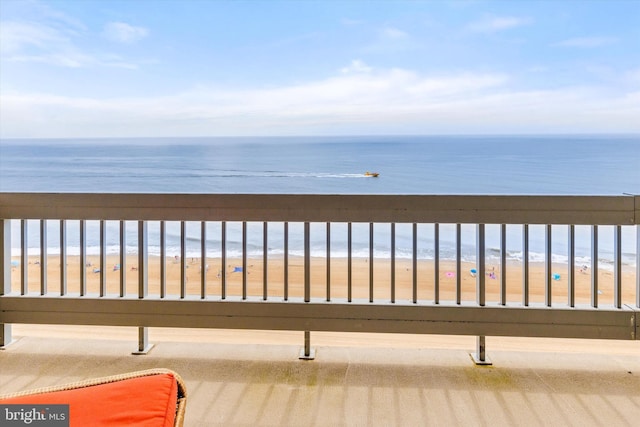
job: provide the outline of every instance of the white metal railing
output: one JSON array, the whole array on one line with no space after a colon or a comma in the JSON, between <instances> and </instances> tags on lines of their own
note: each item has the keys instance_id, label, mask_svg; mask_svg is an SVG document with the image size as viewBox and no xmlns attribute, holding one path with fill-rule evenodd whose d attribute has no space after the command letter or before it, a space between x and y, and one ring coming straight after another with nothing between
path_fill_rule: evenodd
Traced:
<instances>
[{"instance_id":1,"label":"white metal railing","mask_svg":"<svg viewBox=\"0 0 640 427\"><path fill-rule=\"evenodd\" d=\"M305 330L304 356L310 357L309 332L315 330L460 334L478 335L477 361L484 362L484 335L496 335L638 339L638 314L640 307L640 196L444 196L122 194L80 194L0 193L0 325L0 347L11 340L11 323L123 325L140 327L139 352L148 348L146 327L159 326ZM590 229L589 302L576 300L576 226ZM612 228L611 256L612 296L603 301L599 274L600 240L600 226ZM530 276L530 227L543 228L543 283L532 283ZM474 295L463 292L463 232L471 226L475 235L473 263ZM560 300L554 287L554 243L560 239L566 247L566 287ZM514 226L519 230L521 283L510 281L506 273L514 264L507 259L509 232ZM623 281L623 235L634 237L635 284ZM117 230L118 275L115 284L107 273L108 235ZM497 235L497 276L487 270L487 227ZM79 280L68 279L69 237L72 233L78 244ZM154 227L159 268L150 293L149 227ZM180 273L176 284L167 280L168 234L177 242L173 248ZM134 293L127 286L127 252L134 246L138 282ZM446 260L451 280L442 280L442 234L448 234L454 255ZM30 251L38 253L39 275L36 293L29 277ZM429 280L425 279L419 245L424 246L424 233L429 233ZM241 279L230 279L226 270L232 243ZM51 276L50 258L59 260L59 289L47 286ZM97 257L97 282L87 275L87 258ZM388 250L384 256L375 254L381 228ZM398 260L398 239L408 248L408 259ZM198 284L188 281L188 267L198 267ZM249 268L255 259L263 265L249 281ZM314 283L311 273L319 268L325 270L321 283ZM544 301L532 301L532 287L541 288ZM519 301L509 300L507 291L519 286ZM88 238L97 241L97 252L90 255L87 249ZM273 264L282 266L282 276L270 277ZM294 273L291 258L299 258L302 271ZM493 300L487 300L487 276L491 278ZM336 256L335 235L346 249ZM346 272L336 273L336 263L346 261ZM310 247L319 241L326 246L320 253ZM257 252L252 254L247 245L257 239ZM364 246L364 252L354 251L354 239ZM566 230L564 238L553 230L560 225ZM409 274L407 290L398 285ZM364 270L353 265L363 260L368 264ZM278 256L269 253L275 239ZM399 272L398 263L407 263L406 271ZM215 261L219 267L217 273L208 267ZM385 275L375 272L382 265Z\"/></svg>"}]
</instances>

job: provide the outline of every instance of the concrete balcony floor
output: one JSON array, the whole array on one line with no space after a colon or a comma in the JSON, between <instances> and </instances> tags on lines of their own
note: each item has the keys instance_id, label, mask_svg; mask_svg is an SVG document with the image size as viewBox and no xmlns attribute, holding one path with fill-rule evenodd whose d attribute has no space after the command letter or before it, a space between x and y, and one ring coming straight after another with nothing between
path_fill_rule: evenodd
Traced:
<instances>
[{"instance_id":1,"label":"concrete balcony floor","mask_svg":"<svg viewBox=\"0 0 640 427\"><path fill-rule=\"evenodd\" d=\"M13 325L16 342L0 353L0 389L2 393L67 383L83 379L157 367L173 369L185 379L188 393L186 426L449 426L453 425L558 426L636 426L640 417L640 341L630 342L506 338L487 337L488 354L494 364L487 367L475 366L468 355L475 345L475 337L311 333L312 343L317 352L315 361L301 361L297 358L303 339L302 333L274 332L150 329L150 341L156 345L148 355L133 356L138 332L133 328L33 326Z\"/></svg>"}]
</instances>

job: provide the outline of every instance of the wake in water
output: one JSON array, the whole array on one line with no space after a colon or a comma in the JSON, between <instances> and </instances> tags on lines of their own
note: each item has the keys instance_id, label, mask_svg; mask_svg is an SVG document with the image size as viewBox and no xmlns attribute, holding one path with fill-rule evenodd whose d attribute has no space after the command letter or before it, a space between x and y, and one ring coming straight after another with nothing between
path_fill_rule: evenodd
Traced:
<instances>
[{"instance_id":1,"label":"wake in water","mask_svg":"<svg viewBox=\"0 0 640 427\"><path fill-rule=\"evenodd\" d=\"M371 178L364 173L341 173L319 172L301 172L271 171L267 170L259 171L237 170L218 170L207 173L208 176L221 178L226 177L240 178L244 177L249 178L263 177L270 178L335 178L342 179L349 178L353 179L364 178Z\"/></svg>"}]
</instances>

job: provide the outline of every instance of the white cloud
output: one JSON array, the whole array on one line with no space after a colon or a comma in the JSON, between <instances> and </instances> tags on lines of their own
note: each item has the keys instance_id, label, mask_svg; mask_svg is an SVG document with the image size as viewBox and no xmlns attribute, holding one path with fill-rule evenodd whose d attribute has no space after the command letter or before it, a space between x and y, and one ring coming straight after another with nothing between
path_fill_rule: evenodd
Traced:
<instances>
[{"instance_id":1,"label":"white cloud","mask_svg":"<svg viewBox=\"0 0 640 427\"><path fill-rule=\"evenodd\" d=\"M346 67L340 69L341 73L345 74L352 73L368 73L372 71L372 68L370 67L361 60L357 59L358 60L352 60L350 64Z\"/></svg>"},{"instance_id":2,"label":"white cloud","mask_svg":"<svg viewBox=\"0 0 640 427\"><path fill-rule=\"evenodd\" d=\"M31 93L1 93L0 104L3 113L0 119L0 137L151 136L171 135L186 136L235 135L407 133L596 132L640 132L640 125L636 120L640 113L640 92L636 89L626 93L614 94L595 87L568 87L551 90L516 91L509 87L510 77L502 74L464 72L443 76L426 75L407 69L373 69L355 59L346 69L366 68L367 72L346 72L323 79L273 88L250 88L232 89L214 86L199 86L184 92L151 97L95 99Z\"/></svg>"},{"instance_id":3,"label":"white cloud","mask_svg":"<svg viewBox=\"0 0 640 427\"><path fill-rule=\"evenodd\" d=\"M144 27L133 26L129 24L121 22L110 22L105 25L103 33L105 38L111 41L122 43L134 43L146 37L150 32Z\"/></svg>"},{"instance_id":4,"label":"white cloud","mask_svg":"<svg viewBox=\"0 0 640 427\"><path fill-rule=\"evenodd\" d=\"M625 79L629 82L634 83L638 85L640 85L640 66L639 68L633 69L625 73Z\"/></svg>"},{"instance_id":5,"label":"white cloud","mask_svg":"<svg viewBox=\"0 0 640 427\"><path fill-rule=\"evenodd\" d=\"M2 41L0 44L0 52L4 55L9 55L31 49L49 49L53 46L68 45L69 38L57 29L50 26L34 23L22 22L4 21L0 27L0 37Z\"/></svg>"},{"instance_id":6,"label":"white cloud","mask_svg":"<svg viewBox=\"0 0 640 427\"><path fill-rule=\"evenodd\" d=\"M58 22L38 22L4 21L0 27L0 60L11 62L29 62L68 68L95 67L111 67L133 69L138 69L138 64L113 53L98 51L88 51L79 47L76 41L86 33L76 31L81 24L76 24L72 27L68 27Z\"/></svg>"},{"instance_id":7,"label":"white cloud","mask_svg":"<svg viewBox=\"0 0 640 427\"><path fill-rule=\"evenodd\" d=\"M410 36L409 35L409 34L404 31L391 27L386 27L381 30L381 35L383 38L390 39L404 39Z\"/></svg>"},{"instance_id":8,"label":"white cloud","mask_svg":"<svg viewBox=\"0 0 640 427\"><path fill-rule=\"evenodd\" d=\"M612 37L579 37L563 40L554 44L554 46L576 48L596 48L605 46L610 45L617 42L617 39Z\"/></svg>"},{"instance_id":9,"label":"white cloud","mask_svg":"<svg viewBox=\"0 0 640 427\"><path fill-rule=\"evenodd\" d=\"M487 17L468 25L468 30L472 32L489 33L497 32L511 29L527 25L531 22L528 19L510 16L503 16L499 17L495 16L496 17Z\"/></svg>"},{"instance_id":10,"label":"white cloud","mask_svg":"<svg viewBox=\"0 0 640 427\"><path fill-rule=\"evenodd\" d=\"M410 34L398 28L386 26L377 30L377 36L373 42L363 48L363 53L383 54L409 50L418 48L419 44L412 38Z\"/></svg>"}]
</instances>

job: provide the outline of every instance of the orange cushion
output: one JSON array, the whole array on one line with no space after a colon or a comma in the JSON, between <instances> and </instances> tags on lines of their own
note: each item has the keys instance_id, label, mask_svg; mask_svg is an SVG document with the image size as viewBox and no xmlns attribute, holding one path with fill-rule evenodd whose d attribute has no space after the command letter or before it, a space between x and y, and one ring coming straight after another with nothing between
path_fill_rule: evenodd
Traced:
<instances>
[{"instance_id":1,"label":"orange cushion","mask_svg":"<svg viewBox=\"0 0 640 427\"><path fill-rule=\"evenodd\" d=\"M89 426L122 426L169 427L173 426L175 421L178 389L177 382L172 374L165 373L117 381L110 383L75 389L0 400L1 404L70 404L70 426L84 427Z\"/></svg>"}]
</instances>

